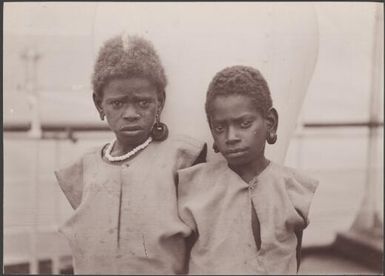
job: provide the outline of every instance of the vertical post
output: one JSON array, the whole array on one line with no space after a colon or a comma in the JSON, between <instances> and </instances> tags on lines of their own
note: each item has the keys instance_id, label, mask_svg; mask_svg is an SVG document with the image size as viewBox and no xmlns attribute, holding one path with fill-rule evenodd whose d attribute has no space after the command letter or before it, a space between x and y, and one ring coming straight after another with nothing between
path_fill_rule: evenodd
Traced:
<instances>
[{"instance_id":1,"label":"vertical post","mask_svg":"<svg viewBox=\"0 0 385 276\"><path fill-rule=\"evenodd\" d=\"M54 202L55 218L55 232L60 222L61 215L60 202L59 194L57 193L55 188L55 194L53 195L55 198ZM54 251L56 253L55 254L52 258L52 273L55 274L60 274L60 250L59 252L57 245ZM58 138L54 139L55 147L54 153L55 159L55 168L59 168L59 155L60 153L59 144L60 146Z\"/></svg>"},{"instance_id":2,"label":"vertical post","mask_svg":"<svg viewBox=\"0 0 385 276\"><path fill-rule=\"evenodd\" d=\"M379 133L377 124L380 119L380 110L381 108L380 93L383 93L381 83L381 79L383 76L383 32L383 15L381 7L377 7L375 16L374 33L374 41L372 59L372 67L371 86L369 119L371 124L368 135L367 162L366 175L365 192L360 210L352 226L352 230L365 233L375 237L382 237L382 224L377 209L375 185L377 184L377 176L374 162L379 153L378 150L378 135Z\"/></svg>"},{"instance_id":3,"label":"vertical post","mask_svg":"<svg viewBox=\"0 0 385 276\"><path fill-rule=\"evenodd\" d=\"M41 138L41 132L39 104L38 82L37 79L37 63L42 56L38 53L32 48L28 48L23 52L21 56L25 63L26 73L25 85L25 89L27 93L28 101L31 112L31 127L28 136L32 138Z\"/></svg>"},{"instance_id":4,"label":"vertical post","mask_svg":"<svg viewBox=\"0 0 385 276\"><path fill-rule=\"evenodd\" d=\"M35 142L36 154L36 158L35 163L33 183L31 191L31 195L33 202L33 207L34 217L31 235L31 273L35 274L39 273L38 262L39 262L38 253L38 222L39 216L38 212L39 208L39 202L38 198L39 194L39 173L40 151L40 140L36 138Z\"/></svg>"},{"instance_id":5,"label":"vertical post","mask_svg":"<svg viewBox=\"0 0 385 276\"><path fill-rule=\"evenodd\" d=\"M41 56L33 48L29 48L22 53L21 57L25 63L25 70L26 74L25 79L25 87L31 112L31 127L28 135L30 138L35 139L36 159L34 163L34 176L32 179L31 191L30 192L32 202L34 218L32 228L30 231L30 237L31 245L30 243L31 252L30 273L34 274L38 274L38 250L37 246L38 224L38 211L39 203L38 199L39 193L39 178L40 146L41 130L39 114L39 100L37 80L37 63Z\"/></svg>"}]
</instances>

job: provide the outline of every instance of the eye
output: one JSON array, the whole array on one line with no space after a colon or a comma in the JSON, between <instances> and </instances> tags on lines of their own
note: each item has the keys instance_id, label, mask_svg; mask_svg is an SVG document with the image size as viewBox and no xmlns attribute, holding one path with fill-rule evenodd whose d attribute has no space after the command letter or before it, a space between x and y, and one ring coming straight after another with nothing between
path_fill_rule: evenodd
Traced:
<instances>
[{"instance_id":1,"label":"eye","mask_svg":"<svg viewBox=\"0 0 385 276\"><path fill-rule=\"evenodd\" d=\"M111 102L111 106L112 104L113 108L117 108L115 109L122 107L123 103L123 102L119 100L115 100Z\"/></svg>"},{"instance_id":2,"label":"eye","mask_svg":"<svg viewBox=\"0 0 385 276\"><path fill-rule=\"evenodd\" d=\"M224 131L224 127L221 125L214 125L214 127L213 128L216 133L222 133Z\"/></svg>"},{"instance_id":3,"label":"eye","mask_svg":"<svg viewBox=\"0 0 385 276\"><path fill-rule=\"evenodd\" d=\"M245 121L242 121L240 125L242 129L243 128L249 128L251 126L252 122L253 121L247 120L243 120Z\"/></svg>"},{"instance_id":4,"label":"eye","mask_svg":"<svg viewBox=\"0 0 385 276\"><path fill-rule=\"evenodd\" d=\"M140 107L145 108L147 108L149 106L150 102L149 100L140 100L138 103Z\"/></svg>"}]
</instances>

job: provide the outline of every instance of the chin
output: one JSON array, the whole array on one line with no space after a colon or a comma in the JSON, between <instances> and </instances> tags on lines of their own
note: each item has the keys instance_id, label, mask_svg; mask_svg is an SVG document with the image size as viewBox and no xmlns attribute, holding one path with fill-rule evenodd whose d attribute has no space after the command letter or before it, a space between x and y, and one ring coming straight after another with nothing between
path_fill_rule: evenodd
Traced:
<instances>
[{"instance_id":1,"label":"chin","mask_svg":"<svg viewBox=\"0 0 385 276\"><path fill-rule=\"evenodd\" d=\"M240 167L246 165L250 162L248 159L244 158L226 158L227 161L230 166L235 167Z\"/></svg>"},{"instance_id":2,"label":"chin","mask_svg":"<svg viewBox=\"0 0 385 276\"><path fill-rule=\"evenodd\" d=\"M120 140L122 140L125 144L134 145L136 146L144 142L148 137L142 133L135 135L128 135L126 134L120 135Z\"/></svg>"}]
</instances>

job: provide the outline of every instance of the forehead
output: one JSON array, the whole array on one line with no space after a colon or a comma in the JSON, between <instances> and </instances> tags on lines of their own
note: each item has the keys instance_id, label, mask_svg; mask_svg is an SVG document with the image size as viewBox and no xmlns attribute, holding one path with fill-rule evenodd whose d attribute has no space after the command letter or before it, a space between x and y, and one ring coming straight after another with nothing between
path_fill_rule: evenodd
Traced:
<instances>
[{"instance_id":1,"label":"forehead","mask_svg":"<svg viewBox=\"0 0 385 276\"><path fill-rule=\"evenodd\" d=\"M145 78L139 77L133 77L131 78L122 78L114 79L108 82L106 86L104 87L103 92L104 97L115 96L140 96L138 95L152 96L157 97L156 88L152 83L152 82Z\"/></svg>"},{"instance_id":2,"label":"forehead","mask_svg":"<svg viewBox=\"0 0 385 276\"><path fill-rule=\"evenodd\" d=\"M239 118L246 115L261 115L257 109L253 100L250 96L235 94L237 95L219 95L214 97L210 106L210 117L215 120L221 120L234 119Z\"/></svg>"}]
</instances>

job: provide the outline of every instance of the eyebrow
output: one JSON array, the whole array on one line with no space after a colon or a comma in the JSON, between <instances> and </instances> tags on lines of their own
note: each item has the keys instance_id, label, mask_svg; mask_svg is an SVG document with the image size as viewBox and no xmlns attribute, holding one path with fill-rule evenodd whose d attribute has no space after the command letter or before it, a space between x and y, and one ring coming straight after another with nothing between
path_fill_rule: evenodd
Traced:
<instances>
[{"instance_id":1,"label":"eyebrow","mask_svg":"<svg viewBox=\"0 0 385 276\"><path fill-rule=\"evenodd\" d=\"M247 114L242 114L242 115L235 118L230 118L230 120L237 121L244 119L251 119L256 117L252 114L246 113ZM225 119L217 119L213 118L210 120L217 122L223 122L227 120Z\"/></svg>"},{"instance_id":2,"label":"eyebrow","mask_svg":"<svg viewBox=\"0 0 385 276\"><path fill-rule=\"evenodd\" d=\"M131 97L128 96L111 96L106 99L109 102L119 100L123 100L121 101L127 100ZM134 100L152 100L152 97L144 95L135 95L131 98Z\"/></svg>"},{"instance_id":3,"label":"eyebrow","mask_svg":"<svg viewBox=\"0 0 385 276\"><path fill-rule=\"evenodd\" d=\"M136 99L152 99L152 97L151 96L141 95L134 95L133 98Z\"/></svg>"},{"instance_id":4,"label":"eyebrow","mask_svg":"<svg viewBox=\"0 0 385 276\"><path fill-rule=\"evenodd\" d=\"M121 100L125 100L129 97L127 96L111 96L107 98L106 97L106 101L111 102L109 101Z\"/></svg>"}]
</instances>

